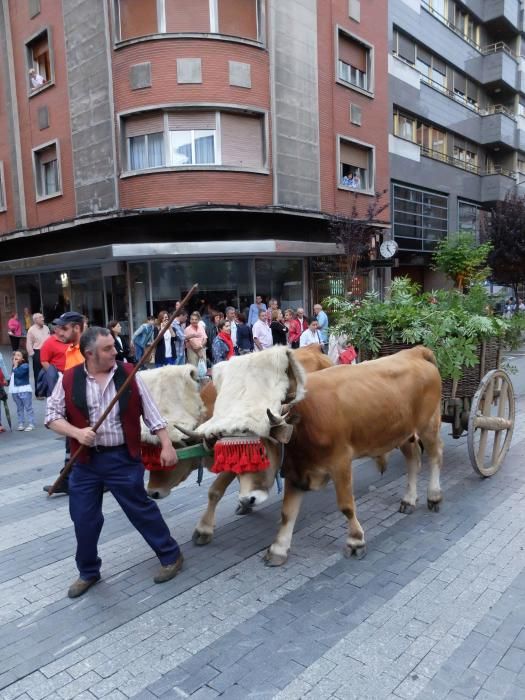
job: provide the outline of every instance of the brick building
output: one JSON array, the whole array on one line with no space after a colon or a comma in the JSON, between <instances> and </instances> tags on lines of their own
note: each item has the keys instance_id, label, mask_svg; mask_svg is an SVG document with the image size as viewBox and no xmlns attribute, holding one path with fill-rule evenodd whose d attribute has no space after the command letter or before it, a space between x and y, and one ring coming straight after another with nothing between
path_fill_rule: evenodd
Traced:
<instances>
[{"instance_id":1,"label":"brick building","mask_svg":"<svg viewBox=\"0 0 525 700\"><path fill-rule=\"evenodd\" d=\"M42 308L48 320L69 307L84 311L95 323L106 323L111 316L130 321L130 330L148 314L170 305L198 280L200 299L219 307L232 302L243 309L257 293L278 298L282 306L306 305L330 291L328 265L319 265L338 252L327 231L331 216L350 214L354 205L363 214L375 192L388 189L387 3L380 0L175 0L0 0L0 327L3 341L8 311Z\"/></svg>"}]
</instances>

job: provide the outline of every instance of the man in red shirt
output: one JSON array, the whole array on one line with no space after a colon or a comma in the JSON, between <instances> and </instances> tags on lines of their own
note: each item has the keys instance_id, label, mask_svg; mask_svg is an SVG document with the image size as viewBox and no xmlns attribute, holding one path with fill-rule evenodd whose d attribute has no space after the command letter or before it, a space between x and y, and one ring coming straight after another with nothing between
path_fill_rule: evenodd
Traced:
<instances>
[{"instance_id":1,"label":"man in red shirt","mask_svg":"<svg viewBox=\"0 0 525 700\"><path fill-rule=\"evenodd\" d=\"M41 362L46 371L51 364L61 373L68 369L83 363L84 359L79 348L80 337L84 329L84 316L76 312L70 311L64 313L53 321L55 328L55 335L50 337L43 345L41 353ZM68 494L68 478L65 478L60 487L54 492ZM66 443L65 464L70 460L70 448L69 441L66 437ZM51 485L45 485L42 489L46 492L50 491ZM45 350L50 342L53 341L49 348L49 358Z\"/></svg>"}]
</instances>

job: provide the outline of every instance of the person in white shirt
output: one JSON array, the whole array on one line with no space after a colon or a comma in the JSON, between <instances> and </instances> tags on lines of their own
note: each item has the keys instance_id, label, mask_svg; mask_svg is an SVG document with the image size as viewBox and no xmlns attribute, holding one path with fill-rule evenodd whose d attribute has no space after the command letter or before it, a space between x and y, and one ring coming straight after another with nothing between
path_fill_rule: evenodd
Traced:
<instances>
[{"instance_id":1,"label":"person in white shirt","mask_svg":"<svg viewBox=\"0 0 525 700\"><path fill-rule=\"evenodd\" d=\"M322 345L323 343L318 330L318 325L319 325L317 320L312 320L310 323L308 328L301 334L299 346L304 347L309 345L316 344Z\"/></svg>"},{"instance_id":2,"label":"person in white shirt","mask_svg":"<svg viewBox=\"0 0 525 700\"><path fill-rule=\"evenodd\" d=\"M37 89L43 85L46 81L44 77L38 73L34 67L29 70L29 75L32 89Z\"/></svg>"},{"instance_id":3,"label":"person in white shirt","mask_svg":"<svg viewBox=\"0 0 525 700\"><path fill-rule=\"evenodd\" d=\"M267 325L266 310L260 309L258 319L254 324L252 330L255 351L261 351L272 346L273 344L272 332L269 326Z\"/></svg>"},{"instance_id":4,"label":"person in white shirt","mask_svg":"<svg viewBox=\"0 0 525 700\"><path fill-rule=\"evenodd\" d=\"M235 308L231 306L227 306L225 310L225 316L226 320L230 322L231 338L235 354L237 354L237 313Z\"/></svg>"}]
</instances>

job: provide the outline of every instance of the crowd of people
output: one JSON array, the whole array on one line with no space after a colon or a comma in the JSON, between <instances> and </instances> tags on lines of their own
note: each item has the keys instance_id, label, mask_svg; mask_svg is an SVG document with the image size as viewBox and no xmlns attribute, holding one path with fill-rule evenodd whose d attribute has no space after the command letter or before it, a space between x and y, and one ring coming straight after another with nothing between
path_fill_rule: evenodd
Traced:
<instances>
[{"instance_id":1,"label":"crowd of people","mask_svg":"<svg viewBox=\"0 0 525 700\"><path fill-rule=\"evenodd\" d=\"M314 306L312 318L308 319L302 307L281 309L277 299L270 298L267 305L258 294L245 315L230 305L223 312L207 307L205 314L188 310L175 303L175 318L156 347L151 362L156 366L192 364L196 367L200 378L208 377L214 364L230 360L233 356L262 351L274 345L283 345L294 348L318 343L326 353L328 349L328 318L319 303ZM45 322L43 314L39 312L33 314L25 307L23 314L23 326L16 312L11 313L8 323L8 330L12 351L11 368L6 368L0 353L0 400L6 400L9 393L15 405L18 422L17 430L29 432L34 429L33 394L38 401L50 396L58 379L65 370L84 362L79 346L81 333L89 326L88 318L73 311L66 312L52 322L53 333ZM117 360L132 364L140 361L146 351L169 322L170 316L167 310L161 310L156 317L150 316L136 329L129 341L122 333L122 323L115 319L109 322L108 329L114 342ZM33 386L28 378L32 364ZM2 425L0 411L0 432L6 432ZM25 350L20 344L25 336Z\"/></svg>"}]
</instances>

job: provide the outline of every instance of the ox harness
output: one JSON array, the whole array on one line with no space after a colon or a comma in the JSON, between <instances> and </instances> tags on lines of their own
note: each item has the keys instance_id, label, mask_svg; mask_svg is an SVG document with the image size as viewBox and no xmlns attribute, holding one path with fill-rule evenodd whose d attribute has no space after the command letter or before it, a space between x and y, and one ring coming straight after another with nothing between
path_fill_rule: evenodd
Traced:
<instances>
[{"instance_id":1,"label":"ox harness","mask_svg":"<svg viewBox=\"0 0 525 700\"><path fill-rule=\"evenodd\" d=\"M211 471L215 473L226 472L231 472L238 474L263 471L268 468L270 464L263 441L257 436L233 436L221 438L215 445L214 454L214 462Z\"/></svg>"}]
</instances>

